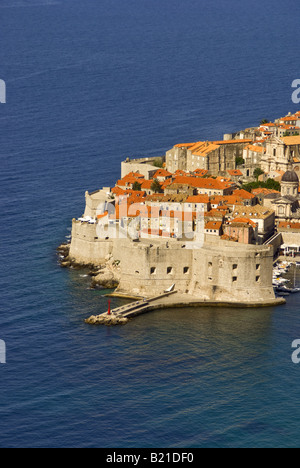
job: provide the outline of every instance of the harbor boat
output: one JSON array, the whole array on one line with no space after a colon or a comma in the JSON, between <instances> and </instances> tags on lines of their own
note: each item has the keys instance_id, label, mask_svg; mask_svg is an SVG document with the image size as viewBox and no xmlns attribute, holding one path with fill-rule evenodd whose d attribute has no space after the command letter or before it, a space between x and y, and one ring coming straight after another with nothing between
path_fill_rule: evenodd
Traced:
<instances>
[{"instance_id":1,"label":"harbor boat","mask_svg":"<svg viewBox=\"0 0 300 468\"><path fill-rule=\"evenodd\" d=\"M291 294L300 293L300 288L289 288L285 286L280 286L282 287L277 287L276 290L277 293L286 293Z\"/></svg>"},{"instance_id":2,"label":"harbor boat","mask_svg":"<svg viewBox=\"0 0 300 468\"><path fill-rule=\"evenodd\" d=\"M277 296L284 297L290 296L289 295L289 293L285 292L277 292Z\"/></svg>"},{"instance_id":3,"label":"harbor boat","mask_svg":"<svg viewBox=\"0 0 300 468\"><path fill-rule=\"evenodd\" d=\"M300 266L300 262L295 263L285 262L280 264L276 263L274 266L273 275L273 279L272 283L275 291L277 295L284 296L292 294L300 293L300 288L296 286L296 267L294 270L294 281L281 277L288 273L292 265L296 266ZM288 282L291 286L289 288Z\"/></svg>"}]
</instances>

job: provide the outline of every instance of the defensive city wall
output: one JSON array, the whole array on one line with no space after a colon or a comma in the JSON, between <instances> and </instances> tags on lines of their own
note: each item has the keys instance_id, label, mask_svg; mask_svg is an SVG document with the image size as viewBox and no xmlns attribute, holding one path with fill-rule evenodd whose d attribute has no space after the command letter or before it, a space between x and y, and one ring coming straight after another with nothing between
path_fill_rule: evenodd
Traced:
<instances>
[{"instance_id":1,"label":"defensive city wall","mask_svg":"<svg viewBox=\"0 0 300 468\"><path fill-rule=\"evenodd\" d=\"M202 301L260 305L275 303L275 297L272 285L273 251L273 245L265 246L247 245L220 240L213 236L206 236L204 244L200 246L191 242L185 242L172 239L143 239L139 241L134 241L128 238L99 238L97 234L97 225L73 220L70 253L71 260L77 263L101 265L110 257L116 261L120 268L119 285L116 292L132 297L151 297L169 288L174 284L179 293L186 294L197 300Z\"/></svg>"}]
</instances>

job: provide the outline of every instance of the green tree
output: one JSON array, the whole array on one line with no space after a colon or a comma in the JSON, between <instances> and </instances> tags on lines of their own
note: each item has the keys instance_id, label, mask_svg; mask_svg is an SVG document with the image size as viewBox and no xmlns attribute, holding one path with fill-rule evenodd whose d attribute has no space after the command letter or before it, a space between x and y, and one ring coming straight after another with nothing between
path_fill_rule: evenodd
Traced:
<instances>
[{"instance_id":1,"label":"green tree","mask_svg":"<svg viewBox=\"0 0 300 468\"><path fill-rule=\"evenodd\" d=\"M151 190L155 193L160 193L161 191L161 186L160 182L156 179L155 179L152 184L151 186Z\"/></svg>"},{"instance_id":2,"label":"green tree","mask_svg":"<svg viewBox=\"0 0 300 468\"><path fill-rule=\"evenodd\" d=\"M132 190L137 191L141 191L142 186L141 185L137 180L136 183L135 181L132 187Z\"/></svg>"},{"instance_id":3,"label":"green tree","mask_svg":"<svg viewBox=\"0 0 300 468\"><path fill-rule=\"evenodd\" d=\"M241 157L237 157L236 160L236 164L237 166L241 166L241 165L245 164L245 160Z\"/></svg>"},{"instance_id":4,"label":"green tree","mask_svg":"<svg viewBox=\"0 0 300 468\"><path fill-rule=\"evenodd\" d=\"M160 158L158 158L154 160L153 165L154 166L158 168L163 168L163 160Z\"/></svg>"},{"instance_id":5,"label":"green tree","mask_svg":"<svg viewBox=\"0 0 300 468\"><path fill-rule=\"evenodd\" d=\"M242 188L247 191L251 193L252 191L253 190L257 188L266 188L271 190L275 190L279 192L281 191L281 186L279 182L275 181L272 179L268 179L267 182L258 182L260 181L250 183L242 186Z\"/></svg>"},{"instance_id":6,"label":"green tree","mask_svg":"<svg viewBox=\"0 0 300 468\"><path fill-rule=\"evenodd\" d=\"M259 176L264 174L264 171L260 168L256 168L254 171L254 175L257 180L258 180Z\"/></svg>"},{"instance_id":7,"label":"green tree","mask_svg":"<svg viewBox=\"0 0 300 468\"><path fill-rule=\"evenodd\" d=\"M281 184L278 182L272 179L268 179L266 183L266 188L273 190L279 191L280 193L281 189Z\"/></svg>"},{"instance_id":8,"label":"green tree","mask_svg":"<svg viewBox=\"0 0 300 468\"><path fill-rule=\"evenodd\" d=\"M264 119L260 122L261 124L262 125L270 123L270 120L266 119Z\"/></svg>"}]
</instances>

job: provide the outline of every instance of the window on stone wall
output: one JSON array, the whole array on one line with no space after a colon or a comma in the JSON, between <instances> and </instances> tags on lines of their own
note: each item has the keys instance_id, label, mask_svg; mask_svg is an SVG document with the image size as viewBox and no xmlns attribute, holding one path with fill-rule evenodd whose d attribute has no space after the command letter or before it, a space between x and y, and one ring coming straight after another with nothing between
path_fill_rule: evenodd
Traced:
<instances>
[{"instance_id":1,"label":"window on stone wall","mask_svg":"<svg viewBox=\"0 0 300 468\"><path fill-rule=\"evenodd\" d=\"M167 270L167 274L172 274L173 272L173 268L172 267L168 267Z\"/></svg>"},{"instance_id":2,"label":"window on stone wall","mask_svg":"<svg viewBox=\"0 0 300 468\"><path fill-rule=\"evenodd\" d=\"M212 279L213 270L213 266L212 262L209 262L208 265L208 280L211 281L212 281L213 277Z\"/></svg>"},{"instance_id":3,"label":"window on stone wall","mask_svg":"<svg viewBox=\"0 0 300 468\"><path fill-rule=\"evenodd\" d=\"M259 277L261 276L256 276L256 282L259 283L260 283L261 278Z\"/></svg>"},{"instance_id":4,"label":"window on stone wall","mask_svg":"<svg viewBox=\"0 0 300 468\"><path fill-rule=\"evenodd\" d=\"M235 275L232 279L232 282L235 283L236 283L238 279Z\"/></svg>"},{"instance_id":5,"label":"window on stone wall","mask_svg":"<svg viewBox=\"0 0 300 468\"><path fill-rule=\"evenodd\" d=\"M156 267L152 267L150 270L150 274L153 275L157 274L156 273Z\"/></svg>"},{"instance_id":6,"label":"window on stone wall","mask_svg":"<svg viewBox=\"0 0 300 468\"><path fill-rule=\"evenodd\" d=\"M188 274L190 269L188 268L190 267L184 267L183 272L184 274Z\"/></svg>"}]
</instances>

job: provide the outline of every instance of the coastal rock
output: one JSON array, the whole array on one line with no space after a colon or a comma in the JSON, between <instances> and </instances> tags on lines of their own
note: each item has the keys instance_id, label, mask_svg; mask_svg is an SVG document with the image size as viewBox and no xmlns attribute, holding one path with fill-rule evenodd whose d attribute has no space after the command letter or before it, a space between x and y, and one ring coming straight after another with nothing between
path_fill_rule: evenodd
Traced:
<instances>
[{"instance_id":1,"label":"coastal rock","mask_svg":"<svg viewBox=\"0 0 300 468\"><path fill-rule=\"evenodd\" d=\"M95 276L93 277L92 282L94 286L98 285L106 289L114 289L118 287L119 283L119 282L111 271L107 269L105 269Z\"/></svg>"},{"instance_id":2,"label":"coastal rock","mask_svg":"<svg viewBox=\"0 0 300 468\"><path fill-rule=\"evenodd\" d=\"M57 249L58 252L63 252L68 251L69 253L70 248L70 244L61 244Z\"/></svg>"},{"instance_id":3,"label":"coastal rock","mask_svg":"<svg viewBox=\"0 0 300 468\"><path fill-rule=\"evenodd\" d=\"M84 323L91 324L96 324L97 320L96 316L92 316L90 317L84 321L86 322Z\"/></svg>"},{"instance_id":4,"label":"coastal rock","mask_svg":"<svg viewBox=\"0 0 300 468\"><path fill-rule=\"evenodd\" d=\"M128 323L128 319L124 317L115 315L111 315L103 314L102 315L96 316L92 316L89 318L85 320L85 323L92 325L102 325L111 326L124 325Z\"/></svg>"}]
</instances>

